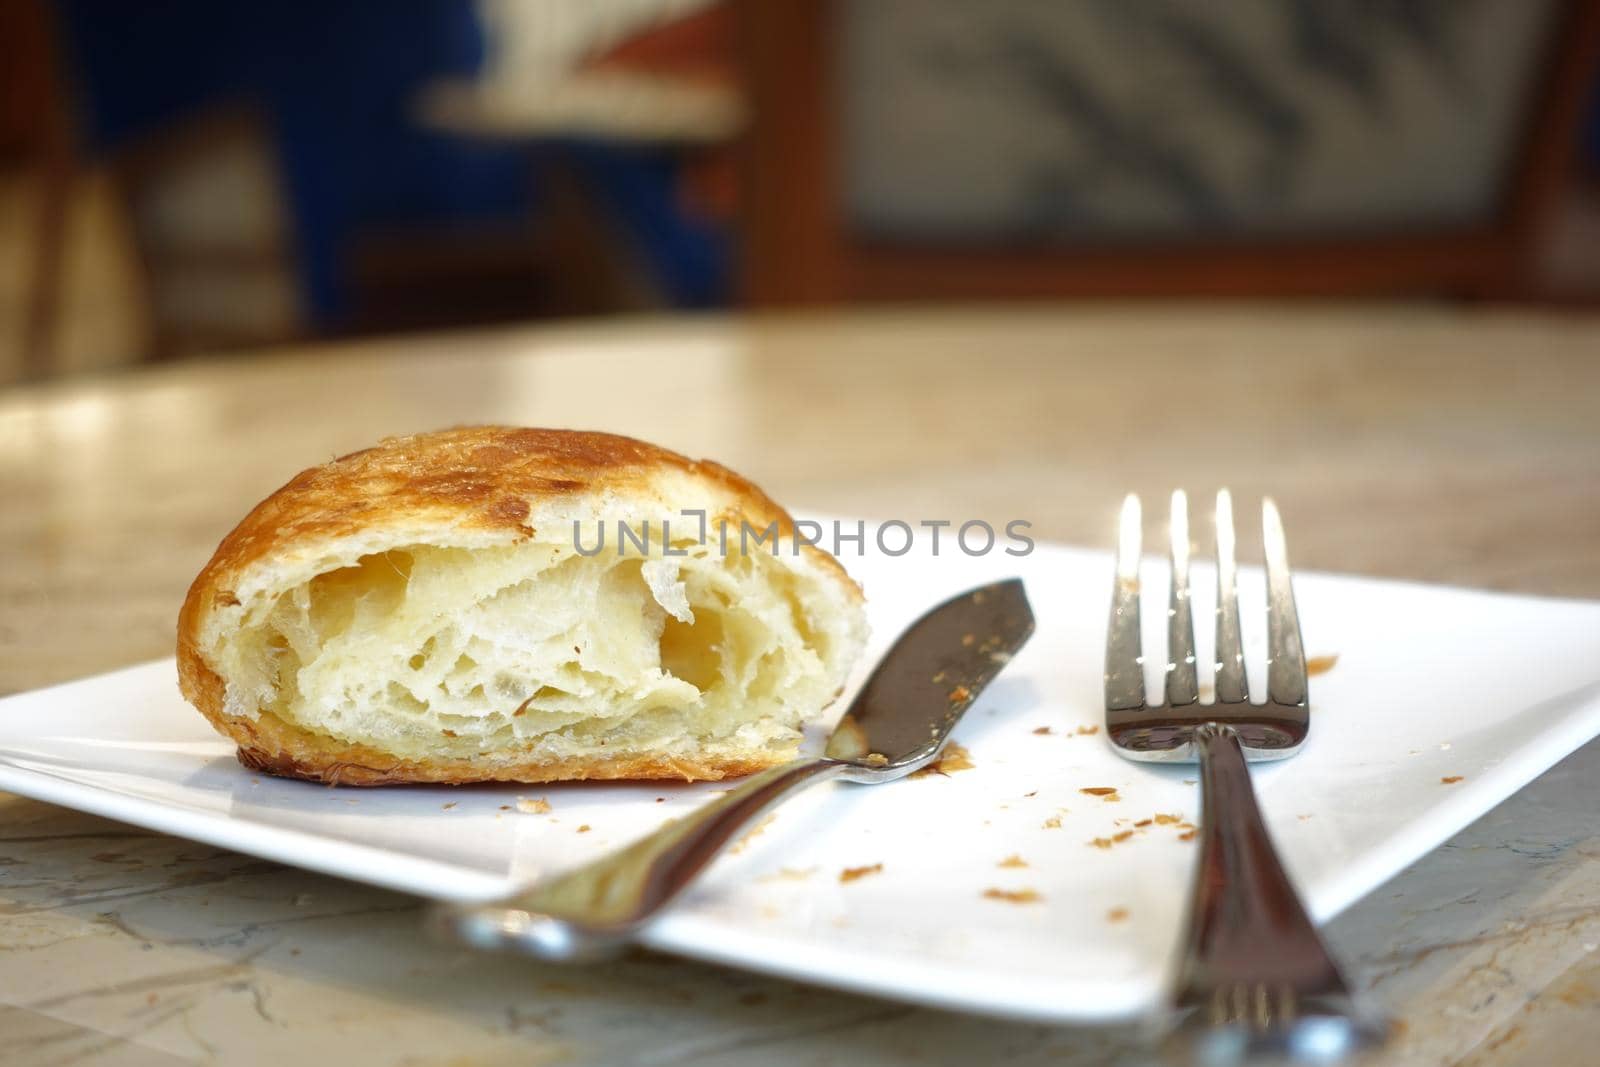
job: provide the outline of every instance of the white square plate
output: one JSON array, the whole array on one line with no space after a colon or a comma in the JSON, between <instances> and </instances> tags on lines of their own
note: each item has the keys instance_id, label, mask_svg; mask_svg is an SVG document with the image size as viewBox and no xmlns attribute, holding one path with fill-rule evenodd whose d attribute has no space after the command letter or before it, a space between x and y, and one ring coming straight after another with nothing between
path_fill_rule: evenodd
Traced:
<instances>
[{"instance_id":1,"label":"white square plate","mask_svg":"<svg viewBox=\"0 0 1600 1067\"><path fill-rule=\"evenodd\" d=\"M941 1006L1049 1021L1122 1020L1157 1001L1177 937L1194 848L1181 823L1198 818L1194 768L1128 764L1108 749L1100 723L1103 643L1112 569L1108 554L1040 544L1030 556L964 556L946 541L941 552L845 559L869 593L874 659L906 623L939 599L981 582L1021 574L1038 615L1037 635L969 712L955 734L975 766L880 787L829 784L799 795L713 867L644 938L654 948L800 979ZM1296 579L1308 652L1339 657L1333 670L1312 680L1313 736L1295 760L1255 768L1257 789L1287 866L1319 919L1330 917L1440 843L1600 731L1600 605L1305 573ZM717 785L580 784L528 787L336 789L251 774L178 694L171 660L0 700L0 788L166 832L378 885L449 899L487 898L594 857L701 803ZM1261 661L1260 573L1241 575L1251 662ZM1146 607L1146 659L1156 664L1164 611ZM1196 565L1197 619L1208 618L1210 572ZM1146 590L1165 592L1163 566L1147 564ZM549 814L523 813L517 798L548 798ZM987 890L1036 892L1029 903L984 895ZM1117 801L1080 791L1115 786ZM875 868L845 882L846 868Z\"/></svg>"}]
</instances>

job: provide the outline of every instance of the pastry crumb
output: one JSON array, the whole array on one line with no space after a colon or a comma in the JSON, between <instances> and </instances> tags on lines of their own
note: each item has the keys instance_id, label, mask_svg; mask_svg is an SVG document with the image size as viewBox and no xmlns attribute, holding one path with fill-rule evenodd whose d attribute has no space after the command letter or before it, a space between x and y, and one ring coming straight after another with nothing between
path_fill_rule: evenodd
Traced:
<instances>
[{"instance_id":1,"label":"pastry crumb","mask_svg":"<svg viewBox=\"0 0 1600 1067\"><path fill-rule=\"evenodd\" d=\"M1464 776L1457 775L1441 777L1440 780L1442 784L1454 784L1464 780Z\"/></svg>"},{"instance_id":2,"label":"pastry crumb","mask_svg":"<svg viewBox=\"0 0 1600 1067\"><path fill-rule=\"evenodd\" d=\"M1114 907L1108 911L1106 917L1108 922L1117 923L1124 921L1129 917L1129 911L1123 907Z\"/></svg>"},{"instance_id":3,"label":"pastry crumb","mask_svg":"<svg viewBox=\"0 0 1600 1067\"><path fill-rule=\"evenodd\" d=\"M576 830L577 833L586 833L591 831L591 826L588 824L581 824Z\"/></svg>"},{"instance_id":4,"label":"pastry crumb","mask_svg":"<svg viewBox=\"0 0 1600 1067\"><path fill-rule=\"evenodd\" d=\"M1153 824L1154 820L1149 818L1136 821L1133 825L1138 828L1144 828Z\"/></svg>"},{"instance_id":5,"label":"pastry crumb","mask_svg":"<svg viewBox=\"0 0 1600 1067\"><path fill-rule=\"evenodd\" d=\"M957 771L972 769L975 765L968 750L958 742L950 741L933 762L910 775L913 778L936 774L946 776Z\"/></svg>"},{"instance_id":6,"label":"pastry crumb","mask_svg":"<svg viewBox=\"0 0 1600 1067\"><path fill-rule=\"evenodd\" d=\"M757 880L763 882L786 881L805 881L818 870L817 866L800 869L795 868L781 867L775 872L762 876Z\"/></svg>"},{"instance_id":7,"label":"pastry crumb","mask_svg":"<svg viewBox=\"0 0 1600 1067\"><path fill-rule=\"evenodd\" d=\"M1047 829L1060 829L1062 825L1062 813L1056 813L1046 818L1042 824L1042 828Z\"/></svg>"},{"instance_id":8,"label":"pastry crumb","mask_svg":"<svg viewBox=\"0 0 1600 1067\"><path fill-rule=\"evenodd\" d=\"M1100 837L1095 837L1089 843L1091 846L1102 849L1110 849L1113 844L1112 838Z\"/></svg>"},{"instance_id":9,"label":"pastry crumb","mask_svg":"<svg viewBox=\"0 0 1600 1067\"><path fill-rule=\"evenodd\" d=\"M1190 829L1183 832L1178 835L1178 840L1186 842L1193 840L1196 835L1196 831L1194 829Z\"/></svg>"},{"instance_id":10,"label":"pastry crumb","mask_svg":"<svg viewBox=\"0 0 1600 1067\"><path fill-rule=\"evenodd\" d=\"M1093 735L1098 733L1100 729L1099 725L1082 725L1076 728L1077 735Z\"/></svg>"},{"instance_id":11,"label":"pastry crumb","mask_svg":"<svg viewBox=\"0 0 1600 1067\"><path fill-rule=\"evenodd\" d=\"M542 798L518 798L516 802L517 809L527 814L548 814L553 810L547 799Z\"/></svg>"},{"instance_id":12,"label":"pastry crumb","mask_svg":"<svg viewBox=\"0 0 1600 1067\"><path fill-rule=\"evenodd\" d=\"M963 685L958 685L951 690L948 695L948 699L951 704L961 704L971 699L972 694L969 688Z\"/></svg>"},{"instance_id":13,"label":"pastry crumb","mask_svg":"<svg viewBox=\"0 0 1600 1067\"><path fill-rule=\"evenodd\" d=\"M458 802L449 802L442 805L442 810L448 811L457 808Z\"/></svg>"},{"instance_id":14,"label":"pastry crumb","mask_svg":"<svg viewBox=\"0 0 1600 1067\"><path fill-rule=\"evenodd\" d=\"M1130 830L1124 830L1112 835L1113 842L1120 843L1129 839L1134 835L1134 831Z\"/></svg>"},{"instance_id":15,"label":"pastry crumb","mask_svg":"<svg viewBox=\"0 0 1600 1067\"><path fill-rule=\"evenodd\" d=\"M1045 736L1053 734L1053 729L1047 725L1038 727L1032 730L1033 735Z\"/></svg>"},{"instance_id":16,"label":"pastry crumb","mask_svg":"<svg viewBox=\"0 0 1600 1067\"><path fill-rule=\"evenodd\" d=\"M1156 813L1153 817L1154 822L1159 825L1170 825L1182 822L1181 816L1175 814L1161 813Z\"/></svg>"},{"instance_id":17,"label":"pastry crumb","mask_svg":"<svg viewBox=\"0 0 1600 1067\"><path fill-rule=\"evenodd\" d=\"M1025 868L1029 866L1027 862L1018 854L1012 854L999 862L997 866L1001 868Z\"/></svg>"},{"instance_id":18,"label":"pastry crumb","mask_svg":"<svg viewBox=\"0 0 1600 1067\"><path fill-rule=\"evenodd\" d=\"M744 851L755 838L761 835L776 818L776 813L768 815L748 830L728 848L728 854L737 855Z\"/></svg>"},{"instance_id":19,"label":"pastry crumb","mask_svg":"<svg viewBox=\"0 0 1600 1067\"><path fill-rule=\"evenodd\" d=\"M880 873L884 870L882 862L858 867L843 868L838 876L841 883L849 883L864 877Z\"/></svg>"},{"instance_id":20,"label":"pastry crumb","mask_svg":"<svg viewBox=\"0 0 1600 1067\"><path fill-rule=\"evenodd\" d=\"M1079 791L1084 794L1099 797L1108 802L1120 800L1116 787L1082 787Z\"/></svg>"},{"instance_id":21,"label":"pastry crumb","mask_svg":"<svg viewBox=\"0 0 1600 1067\"><path fill-rule=\"evenodd\" d=\"M1015 890L1008 890L992 887L984 890L982 896L986 899L996 900L1018 904L1024 904L1038 902L1044 898L1035 890L1027 888Z\"/></svg>"},{"instance_id":22,"label":"pastry crumb","mask_svg":"<svg viewBox=\"0 0 1600 1067\"><path fill-rule=\"evenodd\" d=\"M1308 676L1315 676L1327 673L1335 667L1339 659L1339 654L1330 654L1310 657L1307 662L1306 669Z\"/></svg>"}]
</instances>

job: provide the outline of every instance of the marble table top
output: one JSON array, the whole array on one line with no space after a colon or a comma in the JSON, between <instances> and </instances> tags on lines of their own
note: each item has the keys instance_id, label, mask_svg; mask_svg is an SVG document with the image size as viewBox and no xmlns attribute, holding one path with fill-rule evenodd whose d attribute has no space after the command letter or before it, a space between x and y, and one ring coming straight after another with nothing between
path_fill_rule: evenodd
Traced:
<instances>
[{"instance_id":1,"label":"marble table top","mask_svg":"<svg viewBox=\"0 0 1600 1067\"><path fill-rule=\"evenodd\" d=\"M1290 517L1300 566L1541 593L1600 598L1600 317L1410 307L1137 306L661 319L300 348L0 393L0 693L16 692L169 653L182 592L219 538L253 503L301 468L393 433L480 420L621 430L729 464L790 505L837 514L1028 515L1040 537L1104 545L1119 495L1229 484L1241 495L1270 490ZM422 938L417 900L0 794L0 1064L282 1063L301 1055L347 1064L1144 1063L1136 1032L1045 1028L942 1013L641 953L607 966L576 969L470 954ZM1600 741L1588 746L1331 923L1328 937L1357 978L1404 1026L1382 1064L1590 1064L1600 1043L1600 835L1595 826Z\"/></svg>"}]
</instances>

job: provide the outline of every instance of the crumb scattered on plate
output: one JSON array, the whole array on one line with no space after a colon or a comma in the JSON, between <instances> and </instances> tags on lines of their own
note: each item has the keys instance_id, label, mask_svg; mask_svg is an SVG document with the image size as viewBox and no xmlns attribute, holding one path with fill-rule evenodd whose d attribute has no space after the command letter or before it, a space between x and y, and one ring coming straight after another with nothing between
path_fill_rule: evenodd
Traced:
<instances>
[{"instance_id":1,"label":"crumb scattered on plate","mask_svg":"<svg viewBox=\"0 0 1600 1067\"><path fill-rule=\"evenodd\" d=\"M1100 728L1098 725L1082 725L1076 728L1077 735L1093 735L1098 733Z\"/></svg>"},{"instance_id":2,"label":"crumb scattered on plate","mask_svg":"<svg viewBox=\"0 0 1600 1067\"><path fill-rule=\"evenodd\" d=\"M442 805L442 810L448 811L457 807L458 802L449 802Z\"/></svg>"},{"instance_id":3,"label":"crumb scattered on plate","mask_svg":"<svg viewBox=\"0 0 1600 1067\"><path fill-rule=\"evenodd\" d=\"M551 806L546 798L518 798L516 802L517 809L527 814L549 814L552 810Z\"/></svg>"},{"instance_id":4,"label":"crumb scattered on plate","mask_svg":"<svg viewBox=\"0 0 1600 1067\"><path fill-rule=\"evenodd\" d=\"M1115 844L1124 842L1132 838L1136 834L1134 830L1129 829L1116 832L1109 837L1095 837L1088 842L1091 846L1102 849L1109 849Z\"/></svg>"},{"instance_id":5,"label":"crumb scattered on plate","mask_svg":"<svg viewBox=\"0 0 1600 1067\"><path fill-rule=\"evenodd\" d=\"M1011 854L996 865L1001 868L1024 868L1028 867L1027 862L1018 854Z\"/></svg>"},{"instance_id":6,"label":"crumb scattered on plate","mask_svg":"<svg viewBox=\"0 0 1600 1067\"><path fill-rule=\"evenodd\" d=\"M858 867L844 868L839 875L839 882L848 883L870 875L881 873L883 869L882 862Z\"/></svg>"},{"instance_id":7,"label":"crumb scattered on plate","mask_svg":"<svg viewBox=\"0 0 1600 1067\"><path fill-rule=\"evenodd\" d=\"M1060 829L1062 824L1062 813L1058 813L1050 816L1045 819L1042 824L1042 828L1049 829Z\"/></svg>"},{"instance_id":8,"label":"crumb scattered on plate","mask_svg":"<svg viewBox=\"0 0 1600 1067\"><path fill-rule=\"evenodd\" d=\"M970 753L961 743L950 741L944 748L939 756L927 766L913 773L910 777L914 778L935 774L946 776L954 772L973 768L975 765L971 759Z\"/></svg>"},{"instance_id":9,"label":"crumb scattered on plate","mask_svg":"<svg viewBox=\"0 0 1600 1067\"><path fill-rule=\"evenodd\" d=\"M1440 780L1442 784L1454 784L1464 780L1464 776L1457 775L1441 777Z\"/></svg>"},{"instance_id":10,"label":"crumb scattered on plate","mask_svg":"<svg viewBox=\"0 0 1600 1067\"><path fill-rule=\"evenodd\" d=\"M1033 734L1043 736L1050 735L1054 732L1050 726L1046 725L1035 728L1032 732Z\"/></svg>"},{"instance_id":11,"label":"crumb scattered on plate","mask_svg":"<svg viewBox=\"0 0 1600 1067\"><path fill-rule=\"evenodd\" d=\"M768 882L777 881L804 881L817 871L817 866L801 869L782 867L775 872L760 877L758 881Z\"/></svg>"},{"instance_id":12,"label":"crumb scattered on plate","mask_svg":"<svg viewBox=\"0 0 1600 1067\"><path fill-rule=\"evenodd\" d=\"M1176 814L1162 813L1156 813L1153 817L1153 821L1159 825L1172 825L1182 822L1181 816Z\"/></svg>"},{"instance_id":13,"label":"crumb scattered on plate","mask_svg":"<svg viewBox=\"0 0 1600 1067\"><path fill-rule=\"evenodd\" d=\"M586 833L591 831L591 826L588 824L581 824L576 830L577 833Z\"/></svg>"},{"instance_id":14,"label":"crumb scattered on plate","mask_svg":"<svg viewBox=\"0 0 1600 1067\"><path fill-rule=\"evenodd\" d=\"M737 855L746 849L751 841L763 833L776 817L776 812L768 815L748 830L728 848L729 855Z\"/></svg>"},{"instance_id":15,"label":"crumb scattered on plate","mask_svg":"<svg viewBox=\"0 0 1600 1067\"><path fill-rule=\"evenodd\" d=\"M1120 800L1116 787L1082 787L1079 791L1084 794L1099 797L1108 802L1112 802Z\"/></svg>"},{"instance_id":16,"label":"crumb scattered on plate","mask_svg":"<svg viewBox=\"0 0 1600 1067\"><path fill-rule=\"evenodd\" d=\"M1339 660L1339 654L1330 654L1310 657L1307 662L1306 669L1308 676L1314 676L1324 674L1332 670Z\"/></svg>"},{"instance_id":17,"label":"crumb scattered on plate","mask_svg":"<svg viewBox=\"0 0 1600 1067\"><path fill-rule=\"evenodd\" d=\"M1127 909L1122 907L1114 907L1108 911L1106 917L1108 922L1117 923L1124 921L1129 917L1129 913Z\"/></svg>"},{"instance_id":18,"label":"crumb scattered on plate","mask_svg":"<svg viewBox=\"0 0 1600 1067\"><path fill-rule=\"evenodd\" d=\"M1193 840L1196 835L1196 831L1194 829L1190 829L1183 832L1178 835L1178 840L1186 842Z\"/></svg>"},{"instance_id":19,"label":"crumb scattered on plate","mask_svg":"<svg viewBox=\"0 0 1600 1067\"><path fill-rule=\"evenodd\" d=\"M1030 889L1007 890L993 887L984 890L982 895L986 899L997 900L1017 904L1024 904L1038 902L1043 898L1036 890Z\"/></svg>"}]
</instances>

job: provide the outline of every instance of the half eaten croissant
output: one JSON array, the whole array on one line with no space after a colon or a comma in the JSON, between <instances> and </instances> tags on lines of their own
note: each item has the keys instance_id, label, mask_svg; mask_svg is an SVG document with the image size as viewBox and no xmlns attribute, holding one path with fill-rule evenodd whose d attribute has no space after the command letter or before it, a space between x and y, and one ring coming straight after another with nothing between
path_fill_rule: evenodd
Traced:
<instances>
[{"instance_id":1,"label":"half eaten croissant","mask_svg":"<svg viewBox=\"0 0 1600 1067\"><path fill-rule=\"evenodd\" d=\"M177 656L181 691L238 749L243 764L276 774L354 785L622 778L716 779L761 769L793 757L802 724L836 698L866 638L861 592L831 555L798 538L791 518L752 484L722 467L616 435L556 430L474 427L393 439L302 473L255 508L223 541L190 590L179 619ZM779 539L757 540L776 523Z\"/></svg>"}]
</instances>

